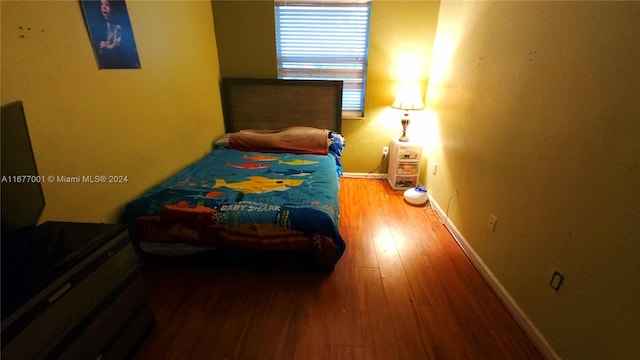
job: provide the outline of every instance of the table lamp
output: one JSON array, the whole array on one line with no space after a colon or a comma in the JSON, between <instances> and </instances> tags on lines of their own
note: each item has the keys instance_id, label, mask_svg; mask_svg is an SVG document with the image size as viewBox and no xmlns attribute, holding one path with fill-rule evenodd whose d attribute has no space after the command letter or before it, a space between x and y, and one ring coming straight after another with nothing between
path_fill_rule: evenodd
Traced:
<instances>
[{"instance_id":1,"label":"table lamp","mask_svg":"<svg viewBox=\"0 0 640 360\"><path fill-rule=\"evenodd\" d=\"M402 142L407 142L410 140L406 135L406 130L410 122L409 110L419 110L424 109L424 104L422 98L421 88L419 83L403 83L398 89L397 95L391 107L394 108L404 110L404 115L401 121L403 130L402 135L398 140Z\"/></svg>"}]
</instances>

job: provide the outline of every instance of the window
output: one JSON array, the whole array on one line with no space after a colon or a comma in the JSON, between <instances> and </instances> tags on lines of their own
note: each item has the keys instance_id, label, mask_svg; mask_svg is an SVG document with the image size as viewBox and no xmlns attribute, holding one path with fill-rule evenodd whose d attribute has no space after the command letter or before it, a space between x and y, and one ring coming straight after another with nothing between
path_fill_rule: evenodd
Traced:
<instances>
[{"instance_id":1,"label":"window","mask_svg":"<svg viewBox=\"0 0 640 360\"><path fill-rule=\"evenodd\" d=\"M283 79L307 79L344 80L343 97L343 117L363 117L370 11L371 1L321 0L275 0L276 41L278 64L278 78Z\"/></svg>"}]
</instances>

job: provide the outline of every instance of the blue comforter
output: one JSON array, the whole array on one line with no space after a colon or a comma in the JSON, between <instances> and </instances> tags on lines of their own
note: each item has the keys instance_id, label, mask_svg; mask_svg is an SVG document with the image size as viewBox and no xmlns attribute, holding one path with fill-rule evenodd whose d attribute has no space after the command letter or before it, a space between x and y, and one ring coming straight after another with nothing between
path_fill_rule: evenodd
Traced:
<instances>
[{"instance_id":1,"label":"blue comforter","mask_svg":"<svg viewBox=\"0 0 640 360\"><path fill-rule=\"evenodd\" d=\"M201 248L233 247L314 252L318 261L324 266L332 268L344 251L345 244L339 233L338 222L339 217L338 180L341 170L339 158L343 145L338 147L339 155L332 149L328 155L302 155L286 153L261 153L232 150L225 147L218 148L196 163L149 191L140 198L128 204L126 208L126 218L131 225L132 235L139 243L180 243Z\"/></svg>"}]
</instances>

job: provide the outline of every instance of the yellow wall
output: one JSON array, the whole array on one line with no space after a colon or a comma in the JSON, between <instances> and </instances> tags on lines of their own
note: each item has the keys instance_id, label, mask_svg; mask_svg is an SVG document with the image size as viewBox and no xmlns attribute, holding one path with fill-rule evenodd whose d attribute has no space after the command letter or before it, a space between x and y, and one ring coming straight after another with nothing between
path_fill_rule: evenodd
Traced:
<instances>
[{"instance_id":1,"label":"yellow wall","mask_svg":"<svg viewBox=\"0 0 640 360\"><path fill-rule=\"evenodd\" d=\"M570 359L640 359L640 279L640 100L640 50L640 2L443 2L440 9L428 94L428 107L435 112L440 141L429 151L429 163L438 163L438 173L428 177L429 192L444 209L453 195L448 217L561 358ZM557 294L547 286L554 268L565 274L565 283ZM488 231L486 225L491 212L499 218L494 232Z\"/></svg>"},{"instance_id":2,"label":"yellow wall","mask_svg":"<svg viewBox=\"0 0 640 360\"><path fill-rule=\"evenodd\" d=\"M348 142L342 159L345 172L366 173L386 173L386 163L380 166L382 146L388 146L391 138L401 136L401 111L390 109L398 81L407 79L420 81L426 90L433 39L435 32L439 2L433 1L397 1L373 0L371 19L368 70L364 119L344 119L342 132ZM274 10L272 1L229 1L213 0L221 77L260 77L277 78L275 43ZM424 113L416 112L408 132L412 140L422 141L420 126ZM402 71L415 68L407 75Z\"/></svg>"},{"instance_id":3,"label":"yellow wall","mask_svg":"<svg viewBox=\"0 0 640 360\"><path fill-rule=\"evenodd\" d=\"M47 183L42 186L47 204L41 220L117 222L127 202L210 151L213 140L224 132L219 87L219 69L211 4L205 1L126 1L142 66L140 70L98 70L88 34L78 1L1 1L2 36L1 103L5 104L17 100L23 101L39 173L46 176L120 175L128 177L127 184Z\"/></svg>"},{"instance_id":4,"label":"yellow wall","mask_svg":"<svg viewBox=\"0 0 640 360\"><path fill-rule=\"evenodd\" d=\"M239 1L235 0L229 1L213 0L216 34L221 74L224 77L255 78L277 78L277 63L275 43L275 30L273 1Z\"/></svg>"}]
</instances>

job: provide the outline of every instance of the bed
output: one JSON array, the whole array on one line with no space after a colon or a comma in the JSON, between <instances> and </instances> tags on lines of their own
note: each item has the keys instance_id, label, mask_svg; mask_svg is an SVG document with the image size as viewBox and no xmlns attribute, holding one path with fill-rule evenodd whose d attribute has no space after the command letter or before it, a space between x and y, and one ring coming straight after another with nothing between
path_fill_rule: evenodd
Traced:
<instances>
[{"instance_id":1,"label":"bed","mask_svg":"<svg viewBox=\"0 0 640 360\"><path fill-rule=\"evenodd\" d=\"M264 264L294 264L331 271L345 250L345 242L339 232L339 178L342 173L340 159L345 142L341 134L341 115L342 81L319 81L248 79L223 79L221 87L226 135L216 141L212 152L126 205L125 215L132 239L144 256L156 259L200 259L211 263Z\"/></svg>"}]
</instances>

